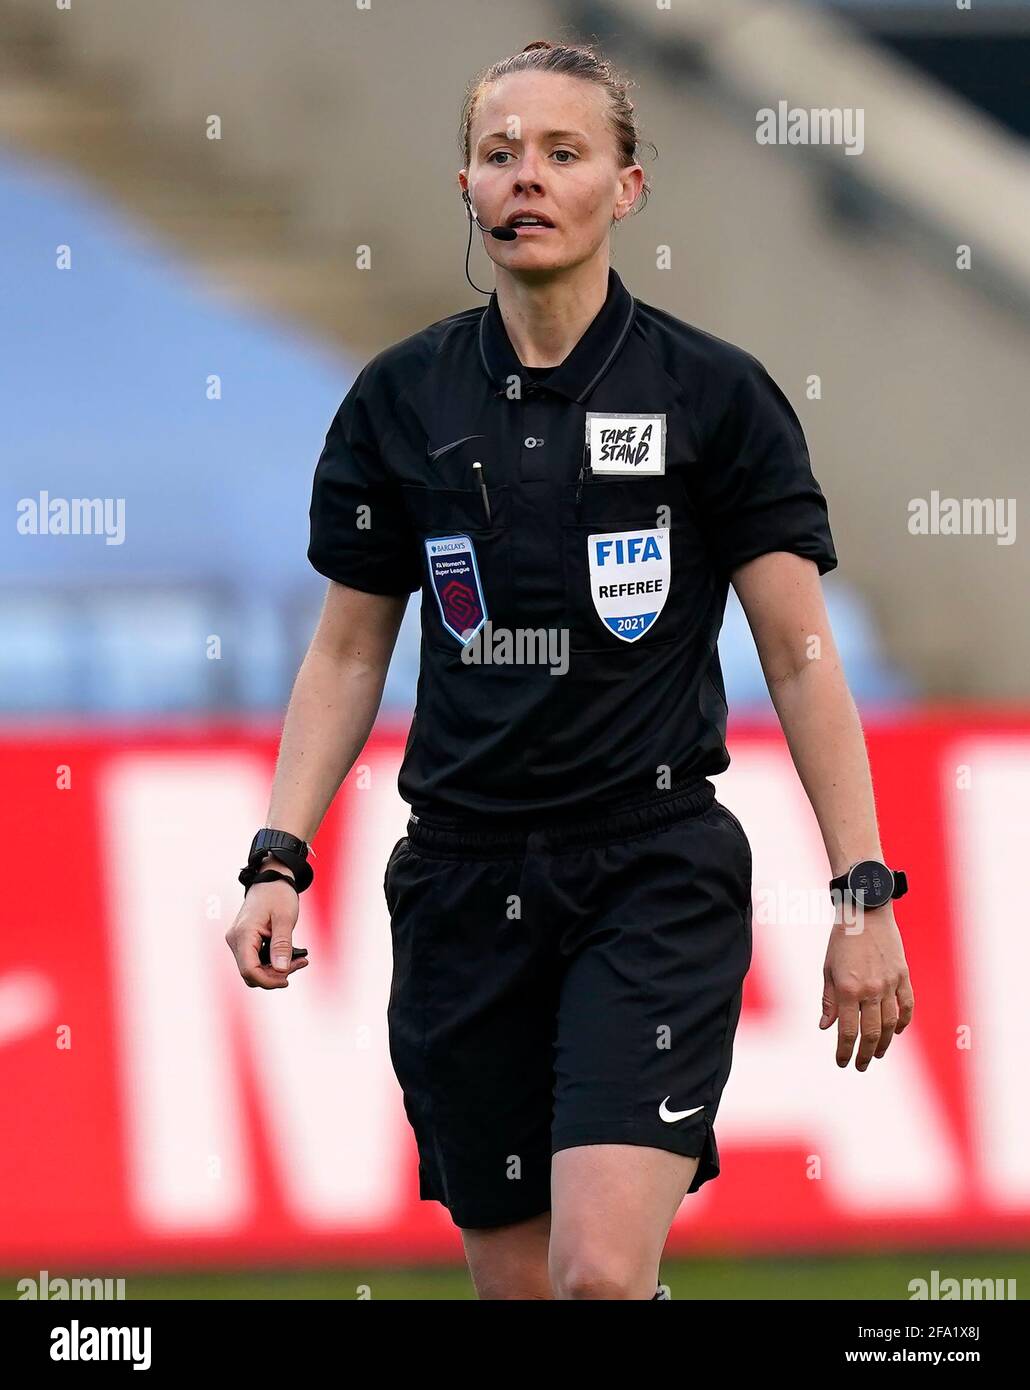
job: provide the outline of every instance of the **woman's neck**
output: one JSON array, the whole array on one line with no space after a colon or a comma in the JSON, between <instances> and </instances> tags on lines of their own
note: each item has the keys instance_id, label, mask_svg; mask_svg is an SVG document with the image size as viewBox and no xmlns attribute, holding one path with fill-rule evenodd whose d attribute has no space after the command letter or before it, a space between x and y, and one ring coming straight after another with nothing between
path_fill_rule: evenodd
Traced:
<instances>
[{"instance_id":1,"label":"woman's neck","mask_svg":"<svg viewBox=\"0 0 1030 1390\"><path fill-rule=\"evenodd\" d=\"M560 272L553 279L529 282L499 268L497 274L497 293L498 305L508 337L520 361L526 366L557 366L569 354L601 309L607 296L609 264L606 256L595 258L569 270Z\"/></svg>"}]
</instances>

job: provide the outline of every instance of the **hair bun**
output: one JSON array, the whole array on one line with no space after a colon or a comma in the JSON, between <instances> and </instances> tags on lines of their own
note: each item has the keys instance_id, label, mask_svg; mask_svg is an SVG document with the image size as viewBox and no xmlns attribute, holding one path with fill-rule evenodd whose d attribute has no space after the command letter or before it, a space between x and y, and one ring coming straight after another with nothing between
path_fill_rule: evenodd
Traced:
<instances>
[{"instance_id":1,"label":"hair bun","mask_svg":"<svg viewBox=\"0 0 1030 1390\"><path fill-rule=\"evenodd\" d=\"M550 49L554 46L548 41L544 40L539 40L528 43L522 51L526 52L538 49Z\"/></svg>"}]
</instances>

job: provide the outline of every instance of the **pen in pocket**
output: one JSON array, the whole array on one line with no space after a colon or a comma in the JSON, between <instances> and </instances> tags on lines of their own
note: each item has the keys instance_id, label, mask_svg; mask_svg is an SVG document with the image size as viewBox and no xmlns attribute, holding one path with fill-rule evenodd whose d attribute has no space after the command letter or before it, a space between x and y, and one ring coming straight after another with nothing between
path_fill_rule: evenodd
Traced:
<instances>
[{"instance_id":1,"label":"pen in pocket","mask_svg":"<svg viewBox=\"0 0 1030 1390\"><path fill-rule=\"evenodd\" d=\"M578 476L575 503L577 514L579 510L582 494L584 479L587 463L587 441L584 440L583 452L580 469Z\"/></svg>"},{"instance_id":2,"label":"pen in pocket","mask_svg":"<svg viewBox=\"0 0 1030 1390\"><path fill-rule=\"evenodd\" d=\"M491 511L488 494L485 483L483 470L481 462L473 462L473 467L475 471L475 477L477 478L483 499L484 509L488 525L492 523Z\"/></svg>"}]
</instances>

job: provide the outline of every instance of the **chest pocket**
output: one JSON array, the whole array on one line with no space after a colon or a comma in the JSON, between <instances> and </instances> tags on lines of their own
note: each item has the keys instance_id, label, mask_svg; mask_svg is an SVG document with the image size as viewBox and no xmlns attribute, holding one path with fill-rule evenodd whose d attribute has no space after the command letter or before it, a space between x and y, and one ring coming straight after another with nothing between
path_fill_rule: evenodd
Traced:
<instances>
[{"instance_id":1,"label":"chest pocket","mask_svg":"<svg viewBox=\"0 0 1030 1390\"><path fill-rule=\"evenodd\" d=\"M643 649L680 640L712 589L710 566L696 512L680 477L673 472L653 477L624 480L585 479L577 502L577 485L566 486L562 499L563 560L567 622L571 652L626 652L627 647Z\"/></svg>"},{"instance_id":2,"label":"chest pocket","mask_svg":"<svg viewBox=\"0 0 1030 1390\"><path fill-rule=\"evenodd\" d=\"M423 580L422 623L424 641L459 660L463 644L459 634L467 625L488 619L494 627L511 626L512 591L509 487L489 487L490 519L488 523L481 490L402 486L406 508L420 542ZM426 541L446 541L453 537L453 546L440 546L433 557L427 553Z\"/></svg>"}]
</instances>

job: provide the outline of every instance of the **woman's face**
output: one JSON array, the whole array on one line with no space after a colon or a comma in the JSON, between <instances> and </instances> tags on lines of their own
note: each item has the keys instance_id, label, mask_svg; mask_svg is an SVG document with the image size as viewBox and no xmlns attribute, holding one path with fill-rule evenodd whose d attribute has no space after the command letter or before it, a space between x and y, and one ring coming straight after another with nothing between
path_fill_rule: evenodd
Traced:
<instances>
[{"instance_id":1,"label":"woman's face","mask_svg":"<svg viewBox=\"0 0 1030 1390\"><path fill-rule=\"evenodd\" d=\"M487 253L500 266L519 276L568 269L589 260L607 242L612 218L626 215L641 190L644 177L641 165L622 166L606 114L608 98L601 86L561 74L528 71L493 82L479 100L471 128L469 169L459 172L459 184L468 191L479 219L485 226L508 225L516 214L530 209L548 219L550 226L517 231L517 239L508 243L486 236Z\"/></svg>"}]
</instances>

